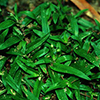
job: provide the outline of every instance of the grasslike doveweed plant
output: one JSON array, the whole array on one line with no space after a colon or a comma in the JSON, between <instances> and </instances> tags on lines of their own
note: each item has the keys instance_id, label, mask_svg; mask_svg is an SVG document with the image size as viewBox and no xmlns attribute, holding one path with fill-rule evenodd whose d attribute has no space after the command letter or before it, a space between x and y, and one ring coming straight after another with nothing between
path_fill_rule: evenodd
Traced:
<instances>
[{"instance_id":1,"label":"grasslike doveweed plant","mask_svg":"<svg viewBox=\"0 0 100 100\"><path fill-rule=\"evenodd\" d=\"M59 1L58 5L50 3L44 3L40 5L32 11L23 11L17 12L17 6L15 3L14 11L15 15L11 14L4 19L0 24L0 100L100 100L100 61L100 24L96 19L95 21L96 25L80 17L80 15L88 10L83 10L79 12L75 15L71 13L71 8L66 6L62 6Z\"/></svg>"}]
</instances>

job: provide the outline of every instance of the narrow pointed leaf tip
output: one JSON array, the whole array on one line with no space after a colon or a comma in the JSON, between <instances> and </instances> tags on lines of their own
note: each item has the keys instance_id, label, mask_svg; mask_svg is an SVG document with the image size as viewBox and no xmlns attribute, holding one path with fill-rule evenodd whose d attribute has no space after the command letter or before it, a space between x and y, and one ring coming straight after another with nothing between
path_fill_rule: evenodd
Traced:
<instances>
[{"instance_id":1,"label":"narrow pointed leaf tip","mask_svg":"<svg viewBox=\"0 0 100 100\"><path fill-rule=\"evenodd\" d=\"M53 63L53 66L49 67L52 69L58 72L65 73L72 74L76 76L80 77L87 80L91 80L86 74L79 70L73 67L64 65L57 63Z\"/></svg>"}]
</instances>

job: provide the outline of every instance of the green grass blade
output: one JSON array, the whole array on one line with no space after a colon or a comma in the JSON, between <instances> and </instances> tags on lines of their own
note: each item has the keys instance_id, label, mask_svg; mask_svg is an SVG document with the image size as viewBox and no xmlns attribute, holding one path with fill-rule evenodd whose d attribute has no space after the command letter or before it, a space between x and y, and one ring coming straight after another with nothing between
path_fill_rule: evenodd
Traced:
<instances>
[{"instance_id":1,"label":"green grass blade","mask_svg":"<svg viewBox=\"0 0 100 100\"><path fill-rule=\"evenodd\" d=\"M85 27L83 28L92 28L94 26L93 23L89 22L91 21L85 20L87 19L80 18L78 21L79 24L83 26Z\"/></svg>"},{"instance_id":2,"label":"green grass blade","mask_svg":"<svg viewBox=\"0 0 100 100\"><path fill-rule=\"evenodd\" d=\"M81 15L89 9L84 9L80 11L75 15L75 18L79 17Z\"/></svg>"},{"instance_id":3,"label":"green grass blade","mask_svg":"<svg viewBox=\"0 0 100 100\"><path fill-rule=\"evenodd\" d=\"M49 33L50 31L49 26L47 20L46 13L45 12L47 11L43 10L41 11L42 23L42 31L45 35Z\"/></svg>"},{"instance_id":4,"label":"green grass blade","mask_svg":"<svg viewBox=\"0 0 100 100\"><path fill-rule=\"evenodd\" d=\"M59 73L54 72L49 69L48 68L49 74L50 76L53 83L53 84L62 80L60 78L58 74ZM54 91L56 92L56 93L59 100L68 100L67 96L64 90L65 89L59 89Z\"/></svg>"},{"instance_id":5,"label":"green grass blade","mask_svg":"<svg viewBox=\"0 0 100 100\"><path fill-rule=\"evenodd\" d=\"M4 90L0 90L0 95L4 94L7 90L5 88Z\"/></svg>"},{"instance_id":6,"label":"green grass blade","mask_svg":"<svg viewBox=\"0 0 100 100\"><path fill-rule=\"evenodd\" d=\"M21 58L23 59L19 59L28 66L33 68L37 65L43 65L41 64L51 63L51 60L46 58L39 59L38 61L34 63L32 60L26 59L28 60Z\"/></svg>"},{"instance_id":7,"label":"green grass blade","mask_svg":"<svg viewBox=\"0 0 100 100\"><path fill-rule=\"evenodd\" d=\"M34 94L33 94L23 86L21 86L22 91L25 93L26 97L30 100L39 100L37 97L36 98Z\"/></svg>"},{"instance_id":8,"label":"green grass blade","mask_svg":"<svg viewBox=\"0 0 100 100\"><path fill-rule=\"evenodd\" d=\"M82 84L81 84L79 88L81 89L79 90L89 91L93 91L89 86Z\"/></svg>"},{"instance_id":9,"label":"green grass blade","mask_svg":"<svg viewBox=\"0 0 100 100\"><path fill-rule=\"evenodd\" d=\"M19 86L9 74L7 74L6 80L9 85L16 91L20 94L21 94L20 86Z\"/></svg>"},{"instance_id":10,"label":"green grass blade","mask_svg":"<svg viewBox=\"0 0 100 100\"><path fill-rule=\"evenodd\" d=\"M33 54L32 60L34 61L34 59L39 58L43 56L49 52L49 49L47 47L43 47L45 48L41 49Z\"/></svg>"},{"instance_id":11,"label":"green grass blade","mask_svg":"<svg viewBox=\"0 0 100 100\"><path fill-rule=\"evenodd\" d=\"M17 84L18 85L20 86L21 84L22 75L21 70L18 70L15 75L14 80Z\"/></svg>"},{"instance_id":12,"label":"green grass blade","mask_svg":"<svg viewBox=\"0 0 100 100\"><path fill-rule=\"evenodd\" d=\"M21 40L17 37L12 37L8 38L5 42L0 45L0 50L6 49L7 48L19 42Z\"/></svg>"},{"instance_id":13,"label":"green grass blade","mask_svg":"<svg viewBox=\"0 0 100 100\"><path fill-rule=\"evenodd\" d=\"M60 82L55 83L48 88L45 92L46 93L53 90L60 89L64 88L66 85L66 81L63 80Z\"/></svg>"},{"instance_id":14,"label":"green grass blade","mask_svg":"<svg viewBox=\"0 0 100 100\"><path fill-rule=\"evenodd\" d=\"M21 15L23 15L24 14L33 19L35 19L35 17L34 13L33 13L30 11L22 11L18 14Z\"/></svg>"},{"instance_id":15,"label":"green grass blade","mask_svg":"<svg viewBox=\"0 0 100 100\"><path fill-rule=\"evenodd\" d=\"M70 55L62 55L64 56L60 56L56 61L57 63L61 63L67 61L73 60L73 57Z\"/></svg>"},{"instance_id":16,"label":"green grass blade","mask_svg":"<svg viewBox=\"0 0 100 100\"><path fill-rule=\"evenodd\" d=\"M1 70L4 66L6 61L8 58L4 57L4 58L0 60L0 72Z\"/></svg>"},{"instance_id":17,"label":"green grass blade","mask_svg":"<svg viewBox=\"0 0 100 100\"><path fill-rule=\"evenodd\" d=\"M43 32L36 29L32 29L34 30L32 31L40 37L43 37L45 34ZM44 35L43 36L43 34L44 34Z\"/></svg>"},{"instance_id":18,"label":"green grass blade","mask_svg":"<svg viewBox=\"0 0 100 100\"><path fill-rule=\"evenodd\" d=\"M53 66L49 67L52 69L59 72L65 73L72 74L87 80L91 80L86 74L79 70L73 67L64 65L62 64L57 63L53 63Z\"/></svg>"},{"instance_id":19,"label":"green grass blade","mask_svg":"<svg viewBox=\"0 0 100 100\"><path fill-rule=\"evenodd\" d=\"M74 33L76 37L77 35L78 37L79 31L79 27L77 23L77 18L76 20L73 16L71 19L71 23L72 33Z\"/></svg>"},{"instance_id":20,"label":"green grass blade","mask_svg":"<svg viewBox=\"0 0 100 100\"><path fill-rule=\"evenodd\" d=\"M99 60L95 58L92 54L89 54L85 51L87 50L81 49L74 49L74 52L78 55L84 58L96 66L99 67Z\"/></svg>"},{"instance_id":21,"label":"green grass blade","mask_svg":"<svg viewBox=\"0 0 100 100\"><path fill-rule=\"evenodd\" d=\"M67 86L66 89L66 94L73 100L73 93Z\"/></svg>"},{"instance_id":22,"label":"green grass blade","mask_svg":"<svg viewBox=\"0 0 100 100\"><path fill-rule=\"evenodd\" d=\"M77 100L81 100L80 95L80 91L78 90L73 90L75 91L75 95Z\"/></svg>"},{"instance_id":23,"label":"green grass blade","mask_svg":"<svg viewBox=\"0 0 100 100\"><path fill-rule=\"evenodd\" d=\"M15 74L19 67L17 63L15 62L14 62L11 64L11 67L9 73L13 78ZM15 60L16 62L17 57L18 58L17 56Z\"/></svg>"},{"instance_id":24,"label":"green grass blade","mask_svg":"<svg viewBox=\"0 0 100 100\"><path fill-rule=\"evenodd\" d=\"M0 31L4 29L8 28L15 24L15 22L11 20L6 20L0 23Z\"/></svg>"},{"instance_id":25,"label":"green grass blade","mask_svg":"<svg viewBox=\"0 0 100 100\"><path fill-rule=\"evenodd\" d=\"M23 63L19 60L16 61L16 62L21 69L22 69L27 73L28 73L34 77L37 77L38 75L38 73L34 70L33 69L28 67Z\"/></svg>"},{"instance_id":26,"label":"green grass blade","mask_svg":"<svg viewBox=\"0 0 100 100\"><path fill-rule=\"evenodd\" d=\"M40 76L36 81L35 83L33 92L35 96L39 98L40 92L41 92L42 84L42 80Z\"/></svg>"},{"instance_id":27,"label":"green grass blade","mask_svg":"<svg viewBox=\"0 0 100 100\"><path fill-rule=\"evenodd\" d=\"M4 95L2 95L0 96L0 100L12 100L12 96L8 94Z\"/></svg>"},{"instance_id":28,"label":"green grass blade","mask_svg":"<svg viewBox=\"0 0 100 100\"><path fill-rule=\"evenodd\" d=\"M0 33L0 44L4 42L6 36L7 36L9 29L7 29L3 31L1 35Z\"/></svg>"},{"instance_id":29,"label":"green grass blade","mask_svg":"<svg viewBox=\"0 0 100 100\"><path fill-rule=\"evenodd\" d=\"M42 42L45 42L49 36L49 34L45 35L42 39L41 37L36 44L33 44L33 46L28 47L26 53L27 55L29 53L38 47L44 43ZM31 45L32 45L32 44L31 43Z\"/></svg>"}]
</instances>

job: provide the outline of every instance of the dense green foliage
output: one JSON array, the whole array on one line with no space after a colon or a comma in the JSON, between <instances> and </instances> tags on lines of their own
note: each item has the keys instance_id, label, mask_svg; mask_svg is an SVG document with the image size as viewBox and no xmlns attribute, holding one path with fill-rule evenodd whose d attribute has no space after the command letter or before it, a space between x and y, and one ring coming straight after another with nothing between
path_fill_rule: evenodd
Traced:
<instances>
[{"instance_id":1,"label":"dense green foliage","mask_svg":"<svg viewBox=\"0 0 100 100\"><path fill-rule=\"evenodd\" d=\"M17 7L16 3L14 9L15 15L11 14L4 19L0 24L0 82L0 100L49 100L55 98L59 100L96 100L100 100L100 87L99 83L100 77L100 66L99 68L100 62L100 23L95 19L96 25L95 25L88 21L78 16L83 14L86 10L80 11L75 15L71 13L71 8L65 6L63 7L59 2L57 6L51 3L44 3L40 5L31 12L29 11L22 11L17 14Z\"/></svg>"},{"instance_id":2,"label":"dense green foliage","mask_svg":"<svg viewBox=\"0 0 100 100\"><path fill-rule=\"evenodd\" d=\"M9 0L0 0L0 5L2 6L6 6L8 1Z\"/></svg>"}]
</instances>

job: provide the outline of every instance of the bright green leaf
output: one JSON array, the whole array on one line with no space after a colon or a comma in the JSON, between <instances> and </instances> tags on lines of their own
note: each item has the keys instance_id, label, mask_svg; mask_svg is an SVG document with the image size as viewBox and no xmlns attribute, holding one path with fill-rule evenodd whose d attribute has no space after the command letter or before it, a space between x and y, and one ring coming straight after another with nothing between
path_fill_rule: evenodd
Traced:
<instances>
[{"instance_id":1,"label":"bright green leaf","mask_svg":"<svg viewBox=\"0 0 100 100\"><path fill-rule=\"evenodd\" d=\"M89 91L93 91L90 87L83 84L81 84L79 88L80 90Z\"/></svg>"},{"instance_id":2,"label":"bright green leaf","mask_svg":"<svg viewBox=\"0 0 100 100\"><path fill-rule=\"evenodd\" d=\"M84 9L80 11L75 15L75 18L79 17L81 15L89 9Z\"/></svg>"},{"instance_id":3,"label":"bright green leaf","mask_svg":"<svg viewBox=\"0 0 100 100\"><path fill-rule=\"evenodd\" d=\"M20 94L21 92L20 87L9 74L6 76L6 80L9 85L16 91Z\"/></svg>"},{"instance_id":4,"label":"bright green leaf","mask_svg":"<svg viewBox=\"0 0 100 100\"><path fill-rule=\"evenodd\" d=\"M22 90L25 94L28 99L31 100L39 100L37 97L36 98L34 94L33 94L23 86L21 86Z\"/></svg>"},{"instance_id":5,"label":"bright green leaf","mask_svg":"<svg viewBox=\"0 0 100 100\"><path fill-rule=\"evenodd\" d=\"M0 90L0 95L4 94L7 90L5 88L4 90Z\"/></svg>"},{"instance_id":6,"label":"bright green leaf","mask_svg":"<svg viewBox=\"0 0 100 100\"><path fill-rule=\"evenodd\" d=\"M89 21L85 19L81 18L78 20L78 23L82 25L82 27L83 25L85 29L85 27L88 28L92 28L94 25Z\"/></svg>"},{"instance_id":7,"label":"bright green leaf","mask_svg":"<svg viewBox=\"0 0 100 100\"><path fill-rule=\"evenodd\" d=\"M0 33L0 44L4 42L6 36L7 36L9 29L7 29L3 31L1 35Z\"/></svg>"},{"instance_id":8,"label":"bright green leaf","mask_svg":"<svg viewBox=\"0 0 100 100\"><path fill-rule=\"evenodd\" d=\"M78 36L79 32L78 23L77 25L77 21L73 16L71 19L71 25L72 33L76 35L74 36Z\"/></svg>"},{"instance_id":9,"label":"bright green leaf","mask_svg":"<svg viewBox=\"0 0 100 100\"><path fill-rule=\"evenodd\" d=\"M73 60L73 57L70 55L62 55L64 56L60 56L56 61L58 63L62 63L66 61Z\"/></svg>"},{"instance_id":10,"label":"bright green leaf","mask_svg":"<svg viewBox=\"0 0 100 100\"><path fill-rule=\"evenodd\" d=\"M8 28L15 24L15 22L11 20L6 20L0 23L0 31L4 29Z\"/></svg>"},{"instance_id":11,"label":"bright green leaf","mask_svg":"<svg viewBox=\"0 0 100 100\"><path fill-rule=\"evenodd\" d=\"M45 91L46 93L53 90L64 88L66 85L66 81L63 80L63 81L55 83L52 85Z\"/></svg>"},{"instance_id":12,"label":"bright green leaf","mask_svg":"<svg viewBox=\"0 0 100 100\"><path fill-rule=\"evenodd\" d=\"M73 67L64 65L62 64L57 63L53 63L53 66L49 67L52 69L59 72L65 73L72 74L87 80L92 80L90 78L81 71Z\"/></svg>"},{"instance_id":13,"label":"bright green leaf","mask_svg":"<svg viewBox=\"0 0 100 100\"><path fill-rule=\"evenodd\" d=\"M19 60L16 61L16 62L19 66L19 67L25 71L27 73L28 73L33 77L37 77L38 75L38 73L34 70L28 67L23 63Z\"/></svg>"},{"instance_id":14,"label":"bright green leaf","mask_svg":"<svg viewBox=\"0 0 100 100\"><path fill-rule=\"evenodd\" d=\"M41 12L42 22L42 31L45 35L49 33L50 31L49 26L47 21L47 17L45 11L46 10L42 10Z\"/></svg>"},{"instance_id":15,"label":"bright green leaf","mask_svg":"<svg viewBox=\"0 0 100 100\"><path fill-rule=\"evenodd\" d=\"M0 72L1 70L4 66L7 59L5 56L4 58L0 60Z\"/></svg>"},{"instance_id":16,"label":"bright green leaf","mask_svg":"<svg viewBox=\"0 0 100 100\"><path fill-rule=\"evenodd\" d=\"M33 92L35 96L39 98L39 97L41 90L42 84L42 80L40 76L36 81L35 83Z\"/></svg>"},{"instance_id":17,"label":"bright green leaf","mask_svg":"<svg viewBox=\"0 0 100 100\"><path fill-rule=\"evenodd\" d=\"M19 42L21 40L17 37L11 37L7 39L4 43L0 44L0 50L6 49L7 48Z\"/></svg>"}]
</instances>

